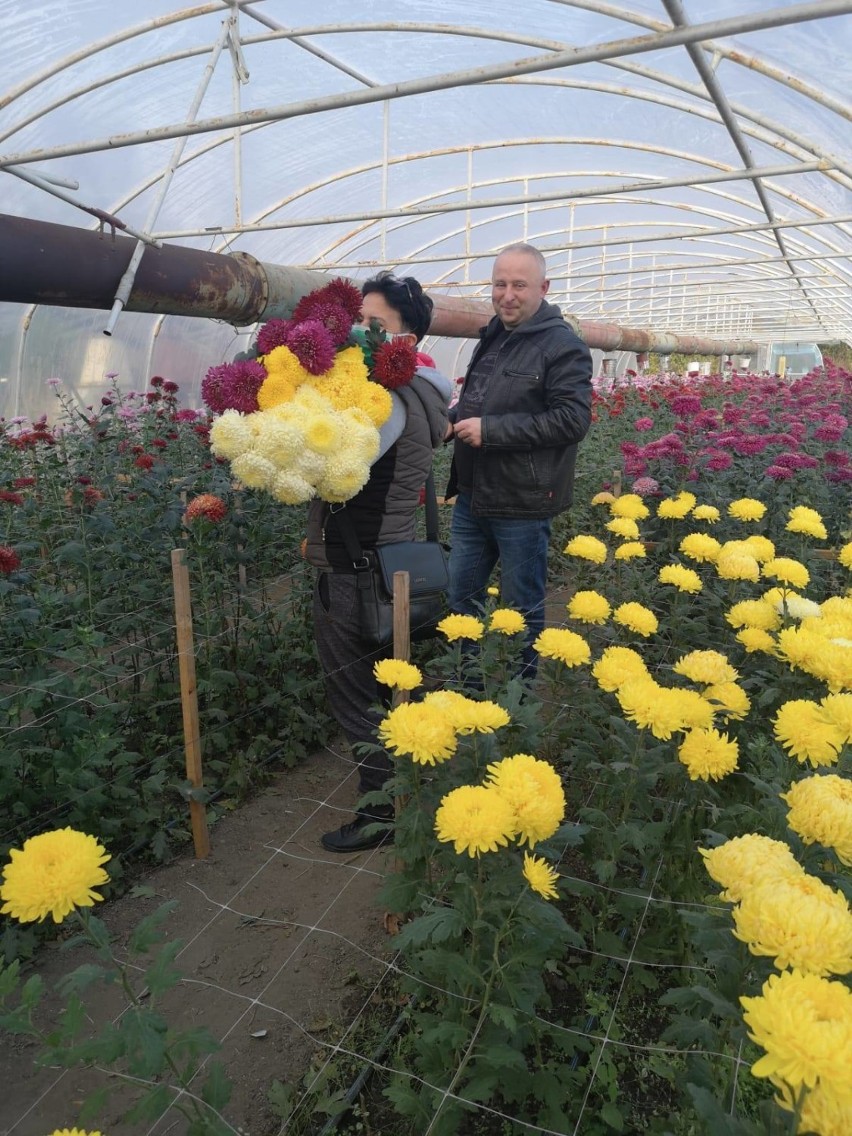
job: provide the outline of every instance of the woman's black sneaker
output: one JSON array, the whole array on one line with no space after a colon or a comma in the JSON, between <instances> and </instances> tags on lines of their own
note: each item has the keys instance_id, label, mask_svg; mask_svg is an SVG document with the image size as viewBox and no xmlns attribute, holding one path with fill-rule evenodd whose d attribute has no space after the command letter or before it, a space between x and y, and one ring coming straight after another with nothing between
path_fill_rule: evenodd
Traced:
<instances>
[{"instance_id":1,"label":"woman's black sneaker","mask_svg":"<svg viewBox=\"0 0 852 1136\"><path fill-rule=\"evenodd\" d=\"M394 837L393 820L392 816L374 816L358 813L352 821L345 824L339 829L321 836L320 842L326 850L339 853L349 853L372 849L385 844L393 843Z\"/></svg>"}]
</instances>

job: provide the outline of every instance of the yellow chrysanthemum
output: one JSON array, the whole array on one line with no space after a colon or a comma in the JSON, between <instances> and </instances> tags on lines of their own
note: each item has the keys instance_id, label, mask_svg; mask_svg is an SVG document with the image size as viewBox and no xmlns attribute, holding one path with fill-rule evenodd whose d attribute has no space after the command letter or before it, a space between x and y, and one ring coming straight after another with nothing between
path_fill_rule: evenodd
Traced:
<instances>
[{"instance_id":1,"label":"yellow chrysanthemum","mask_svg":"<svg viewBox=\"0 0 852 1136\"><path fill-rule=\"evenodd\" d=\"M714 714L727 720L744 718L748 713L751 707L750 699L744 690L733 681L714 684L705 688L701 695L712 705Z\"/></svg>"},{"instance_id":2,"label":"yellow chrysanthemum","mask_svg":"<svg viewBox=\"0 0 852 1136\"><path fill-rule=\"evenodd\" d=\"M498 597L500 593L499 588L492 585L486 589L487 594L492 597Z\"/></svg>"},{"instance_id":3,"label":"yellow chrysanthemum","mask_svg":"<svg viewBox=\"0 0 852 1136\"><path fill-rule=\"evenodd\" d=\"M526 630L526 622L522 614L515 610L507 608L495 609L491 615L488 629L505 635L516 635Z\"/></svg>"},{"instance_id":4,"label":"yellow chrysanthemum","mask_svg":"<svg viewBox=\"0 0 852 1136\"><path fill-rule=\"evenodd\" d=\"M108 874L101 866L112 858L94 837L68 827L28 838L21 849L10 850L10 861L3 870L0 898L4 901L0 913L10 915L20 922L42 921L49 915L58 924L76 907L91 907L103 897L92 889L108 882Z\"/></svg>"},{"instance_id":5,"label":"yellow chrysanthemum","mask_svg":"<svg viewBox=\"0 0 852 1136\"><path fill-rule=\"evenodd\" d=\"M696 506L693 511L693 515L695 519L712 523L717 523L720 517L720 512L717 507L704 504Z\"/></svg>"},{"instance_id":6,"label":"yellow chrysanthemum","mask_svg":"<svg viewBox=\"0 0 852 1136\"><path fill-rule=\"evenodd\" d=\"M332 503L341 503L349 500L363 488L369 478L370 466L358 457L360 456L345 449L339 453L329 456L323 476L316 484L317 495L323 500Z\"/></svg>"},{"instance_id":7,"label":"yellow chrysanthemum","mask_svg":"<svg viewBox=\"0 0 852 1136\"><path fill-rule=\"evenodd\" d=\"M445 761L455 753L457 746L456 733L450 721L435 706L421 703L404 703L389 712L378 727L379 737L387 749L396 756L409 755L414 763L434 765Z\"/></svg>"},{"instance_id":8,"label":"yellow chrysanthemum","mask_svg":"<svg viewBox=\"0 0 852 1136\"><path fill-rule=\"evenodd\" d=\"M312 499L316 493L315 486L298 473L280 470L275 475L268 489L272 496L281 503L287 505L302 504Z\"/></svg>"},{"instance_id":9,"label":"yellow chrysanthemum","mask_svg":"<svg viewBox=\"0 0 852 1136\"><path fill-rule=\"evenodd\" d=\"M508 712L498 704L491 701L478 702L456 691L442 690L428 693L422 700L424 705L428 705L446 717L457 734L489 733L508 724L511 720Z\"/></svg>"},{"instance_id":10,"label":"yellow chrysanthemum","mask_svg":"<svg viewBox=\"0 0 852 1136\"><path fill-rule=\"evenodd\" d=\"M666 519L684 519L695 506L696 500L694 495L686 491L682 491L674 497L664 499L660 501L657 510L657 516Z\"/></svg>"},{"instance_id":11,"label":"yellow chrysanthemum","mask_svg":"<svg viewBox=\"0 0 852 1136\"><path fill-rule=\"evenodd\" d=\"M590 503L594 506L612 503L616 498L610 491L601 491L594 495Z\"/></svg>"},{"instance_id":12,"label":"yellow chrysanthemum","mask_svg":"<svg viewBox=\"0 0 852 1136\"><path fill-rule=\"evenodd\" d=\"M777 557L763 564L763 576L772 579L777 579L795 588L805 588L810 581L810 574L806 566L791 558L783 557Z\"/></svg>"},{"instance_id":13,"label":"yellow chrysanthemum","mask_svg":"<svg viewBox=\"0 0 852 1136\"><path fill-rule=\"evenodd\" d=\"M367 414L376 427L381 427L390 417L392 409L392 401L390 391L376 382L368 382L358 389L356 399L356 405Z\"/></svg>"},{"instance_id":14,"label":"yellow chrysanthemum","mask_svg":"<svg viewBox=\"0 0 852 1136\"><path fill-rule=\"evenodd\" d=\"M741 601L733 605L726 614L726 620L733 627L739 627L758 628L765 631L774 631L781 625L781 617L774 607L763 599Z\"/></svg>"},{"instance_id":15,"label":"yellow chrysanthemum","mask_svg":"<svg viewBox=\"0 0 852 1136\"><path fill-rule=\"evenodd\" d=\"M622 539L635 540L639 538L640 532L636 521L628 517L617 516L605 524L606 529Z\"/></svg>"},{"instance_id":16,"label":"yellow chrysanthemum","mask_svg":"<svg viewBox=\"0 0 852 1136\"><path fill-rule=\"evenodd\" d=\"M547 863L544 859L525 853L524 857L523 874L530 887L545 899L555 899L559 897L556 883L559 877L558 872Z\"/></svg>"},{"instance_id":17,"label":"yellow chrysanthemum","mask_svg":"<svg viewBox=\"0 0 852 1136\"><path fill-rule=\"evenodd\" d=\"M451 614L440 621L437 625L437 630L441 633L451 642L462 639L477 640L481 639L485 631L485 627L482 621L473 616L458 614Z\"/></svg>"},{"instance_id":18,"label":"yellow chrysanthemum","mask_svg":"<svg viewBox=\"0 0 852 1136\"><path fill-rule=\"evenodd\" d=\"M695 729L688 732L678 750L679 759L685 766L691 780L720 780L736 769L738 762L738 743L714 729L709 729Z\"/></svg>"},{"instance_id":19,"label":"yellow chrysanthemum","mask_svg":"<svg viewBox=\"0 0 852 1136\"><path fill-rule=\"evenodd\" d=\"M822 975L833 974L844 975L852 971L852 913L844 896L816 878L805 874L790 879L764 884L748 892L732 912L735 936L746 943L752 954L773 958L778 969L794 968L807 973Z\"/></svg>"},{"instance_id":20,"label":"yellow chrysanthemum","mask_svg":"<svg viewBox=\"0 0 852 1136\"><path fill-rule=\"evenodd\" d=\"M276 467L271 461L252 451L248 451L235 457L231 464L232 473L242 484L250 488L263 489L268 489L272 484L278 471Z\"/></svg>"},{"instance_id":21,"label":"yellow chrysanthemum","mask_svg":"<svg viewBox=\"0 0 852 1136\"><path fill-rule=\"evenodd\" d=\"M593 625L599 625L605 623L611 614L611 607L608 600L598 592L590 590L576 592L572 597L567 606L568 613L571 618L581 622Z\"/></svg>"},{"instance_id":22,"label":"yellow chrysanthemum","mask_svg":"<svg viewBox=\"0 0 852 1136\"><path fill-rule=\"evenodd\" d=\"M846 744L852 744L852 693L829 694L820 700L820 704L830 722L837 726Z\"/></svg>"},{"instance_id":23,"label":"yellow chrysanthemum","mask_svg":"<svg viewBox=\"0 0 852 1136\"><path fill-rule=\"evenodd\" d=\"M817 1087L839 1091L843 1097L849 1097L849 1072L852 1067L852 991L843 983L796 971L768 977L758 997L740 997L750 1038L766 1052L751 1068L755 1076L768 1078L779 1087L788 1086L796 1092Z\"/></svg>"},{"instance_id":24,"label":"yellow chrysanthemum","mask_svg":"<svg viewBox=\"0 0 852 1136\"><path fill-rule=\"evenodd\" d=\"M845 568L852 570L852 542L848 542L839 549L838 556L838 562Z\"/></svg>"},{"instance_id":25,"label":"yellow chrysanthemum","mask_svg":"<svg viewBox=\"0 0 852 1136\"><path fill-rule=\"evenodd\" d=\"M736 519L746 522L753 522L762 519L766 512L766 505L760 501L750 498L742 498L731 502L728 507L728 515Z\"/></svg>"},{"instance_id":26,"label":"yellow chrysanthemum","mask_svg":"<svg viewBox=\"0 0 852 1136\"><path fill-rule=\"evenodd\" d=\"M75 1127L71 1129L66 1128L54 1130L51 1136L102 1136L99 1131L88 1132Z\"/></svg>"},{"instance_id":27,"label":"yellow chrysanthemum","mask_svg":"<svg viewBox=\"0 0 852 1136\"><path fill-rule=\"evenodd\" d=\"M610 505L610 511L613 517L621 517L631 519L635 521L646 519L651 512L639 494L628 493L615 498Z\"/></svg>"},{"instance_id":28,"label":"yellow chrysanthemum","mask_svg":"<svg viewBox=\"0 0 852 1136\"><path fill-rule=\"evenodd\" d=\"M800 763L809 762L813 765L834 764L844 743L844 736L840 729L830 718L823 707L809 700L790 700L779 708L773 723L774 734L779 743Z\"/></svg>"},{"instance_id":29,"label":"yellow chrysanthemum","mask_svg":"<svg viewBox=\"0 0 852 1136\"><path fill-rule=\"evenodd\" d=\"M822 1082L808 1092L801 1109L798 1131L802 1133L817 1133L821 1136L848 1136L852 1131L852 1096L843 1085L833 1089ZM795 1100L789 1097L782 1105L789 1111L795 1111Z\"/></svg>"},{"instance_id":30,"label":"yellow chrysanthemum","mask_svg":"<svg viewBox=\"0 0 852 1136\"><path fill-rule=\"evenodd\" d=\"M215 419L210 428L210 448L214 455L230 460L249 449L253 441L253 434L246 417L238 412L230 409Z\"/></svg>"},{"instance_id":31,"label":"yellow chrysanthemum","mask_svg":"<svg viewBox=\"0 0 852 1136\"><path fill-rule=\"evenodd\" d=\"M695 650L681 657L673 667L674 672L684 676L694 682L709 685L719 683L734 682L739 676L737 671L722 653L714 650Z\"/></svg>"},{"instance_id":32,"label":"yellow chrysanthemum","mask_svg":"<svg viewBox=\"0 0 852 1136\"><path fill-rule=\"evenodd\" d=\"M696 703L702 703L696 692L678 691L663 687L650 678L638 676L623 682L617 690L616 695L625 718L635 723L638 728L651 730L652 735L662 740L668 740L674 733L681 732L691 726L711 724L712 718L708 706L702 722L695 722ZM691 693L695 699L687 698Z\"/></svg>"},{"instance_id":33,"label":"yellow chrysanthemum","mask_svg":"<svg viewBox=\"0 0 852 1136\"><path fill-rule=\"evenodd\" d=\"M374 665L373 672L377 682L383 685L405 691L411 691L422 684L422 673L415 665L403 660L390 658L377 661Z\"/></svg>"},{"instance_id":34,"label":"yellow chrysanthemum","mask_svg":"<svg viewBox=\"0 0 852 1136\"><path fill-rule=\"evenodd\" d=\"M758 562L752 555L742 552L727 550L723 547L716 561L716 570L721 579L744 580L755 582L760 578L760 567Z\"/></svg>"},{"instance_id":35,"label":"yellow chrysanthemum","mask_svg":"<svg viewBox=\"0 0 852 1136\"><path fill-rule=\"evenodd\" d=\"M804 506L796 506L791 509L786 527L787 531L799 533L823 540L827 539L827 531L821 515L814 509Z\"/></svg>"},{"instance_id":36,"label":"yellow chrysanthemum","mask_svg":"<svg viewBox=\"0 0 852 1136\"><path fill-rule=\"evenodd\" d=\"M833 848L841 862L852 867L852 780L835 775L813 775L795 784L784 794L779 794L789 807L787 818L789 826L808 844L817 843Z\"/></svg>"},{"instance_id":37,"label":"yellow chrysanthemum","mask_svg":"<svg viewBox=\"0 0 852 1136\"><path fill-rule=\"evenodd\" d=\"M435 816L435 830L439 841L453 844L457 854L466 852L471 858L485 852L497 851L499 847L507 845L515 833L515 814L510 804L493 787L464 785L453 790L442 799Z\"/></svg>"},{"instance_id":38,"label":"yellow chrysanthemum","mask_svg":"<svg viewBox=\"0 0 852 1136\"><path fill-rule=\"evenodd\" d=\"M644 637L648 637L656 632L658 628L658 619L651 610L636 602L631 602L620 604L613 612L614 621L626 627L630 630Z\"/></svg>"},{"instance_id":39,"label":"yellow chrysanthemum","mask_svg":"<svg viewBox=\"0 0 852 1136\"><path fill-rule=\"evenodd\" d=\"M570 630L557 628L545 628L534 641L533 647L542 657L556 659L569 668L589 663L591 659L591 653L588 643L578 634Z\"/></svg>"},{"instance_id":40,"label":"yellow chrysanthemum","mask_svg":"<svg viewBox=\"0 0 852 1136\"><path fill-rule=\"evenodd\" d=\"M760 563L764 563L774 558L776 554L775 545L770 539L761 534L752 534L741 542L743 549L748 551Z\"/></svg>"},{"instance_id":41,"label":"yellow chrysanthemum","mask_svg":"<svg viewBox=\"0 0 852 1136\"><path fill-rule=\"evenodd\" d=\"M488 765L489 779L487 783L507 802L514 814L514 829L520 844L527 843L531 849L539 842L547 839L555 833L564 817L566 805L564 790L560 778L553 766L528 754L518 754Z\"/></svg>"},{"instance_id":42,"label":"yellow chrysanthemum","mask_svg":"<svg viewBox=\"0 0 852 1136\"><path fill-rule=\"evenodd\" d=\"M680 591L692 594L700 592L703 587L700 577L694 570L678 564L671 564L661 567L658 576L660 583L672 585Z\"/></svg>"},{"instance_id":43,"label":"yellow chrysanthemum","mask_svg":"<svg viewBox=\"0 0 852 1136\"><path fill-rule=\"evenodd\" d=\"M290 402L294 397L296 390L296 386L288 374L281 372L270 372L259 389L257 396L259 411L267 411ZM283 347L275 349L285 351L289 350Z\"/></svg>"},{"instance_id":44,"label":"yellow chrysanthemum","mask_svg":"<svg viewBox=\"0 0 852 1136\"><path fill-rule=\"evenodd\" d=\"M367 368L362 350L357 346L352 346L337 353L330 374L338 378L365 382L369 381Z\"/></svg>"},{"instance_id":45,"label":"yellow chrysanthemum","mask_svg":"<svg viewBox=\"0 0 852 1136\"><path fill-rule=\"evenodd\" d=\"M722 887L721 897L729 902L738 902L747 894L761 885L801 876L804 872L786 843L757 834L750 833L730 839L713 849L700 849L708 875Z\"/></svg>"},{"instance_id":46,"label":"yellow chrysanthemum","mask_svg":"<svg viewBox=\"0 0 852 1136\"><path fill-rule=\"evenodd\" d=\"M341 435L340 424L335 415L329 414L321 415L317 414L306 417L302 424L305 441L310 448L318 453L325 455L338 450L341 444Z\"/></svg>"},{"instance_id":47,"label":"yellow chrysanthemum","mask_svg":"<svg viewBox=\"0 0 852 1136\"><path fill-rule=\"evenodd\" d=\"M311 380L311 374L303 367L298 358L288 347L282 345L275 348L262 358L263 365L269 375L281 376L287 378L295 388Z\"/></svg>"},{"instance_id":48,"label":"yellow chrysanthemum","mask_svg":"<svg viewBox=\"0 0 852 1136\"><path fill-rule=\"evenodd\" d=\"M577 535L564 548L564 554L587 560L595 563L604 564L607 558L607 546L596 537L588 535Z\"/></svg>"},{"instance_id":49,"label":"yellow chrysanthemum","mask_svg":"<svg viewBox=\"0 0 852 1136\"><path fill-rule=\"evenodd\" d=\"M772 635L767 631L753 627L746 627L736 633L736 638L742 645L748 653L763 652L769 654L774 654L776 643Z\"/></svg>"},{"instance_id":50,"label":"yellow chrysanthemum","mask_svg":"<svg viewBox=\"0 0 852 1136\"><path fill-rule=\"evenodd\" d=\"M600 658L592 668L592 673L599 686L607 692L614 692L632 678L650 676L643 659L638 653L630 648L613 646L605 649Z\"/></svg>"},{"instance_id":51,"label":"yellow chrysanthemum","mask_svg":"<svg viewBox=\"0 0 852 1136\"><path fill-rule=\"evenodd\" d=\"M830 627L815 629L809 619L801 625L784 628L778 635L777 652L793 668L803 670L826 683L832 693L852 689L852 640L846 642L830 637Z\"/></svg>"},{"instance_id":52,"label":"yellow chrysanthemum","mask_svg":"<svg viewBox=\"0 0 852 1136\"><path fill-rule=\"evenodd\" d=\"M644 544L640 542L627 542L615 548L614 555L614 560L628 560L636 558L644 558L648 555Z\"/></svg>"},{"instance_id":53,"label":"yellow chrysanthemum","mask_svg":"<svg viewBox=\"0 0 852 1136\"><path fill-rule=\"evenodd\" d=\"M681 553L686 557L700 563L715 562L721 549L721 543L713 537L703 533L690 533L682 539L679 546Z\"/></svg>"}]
</instances>

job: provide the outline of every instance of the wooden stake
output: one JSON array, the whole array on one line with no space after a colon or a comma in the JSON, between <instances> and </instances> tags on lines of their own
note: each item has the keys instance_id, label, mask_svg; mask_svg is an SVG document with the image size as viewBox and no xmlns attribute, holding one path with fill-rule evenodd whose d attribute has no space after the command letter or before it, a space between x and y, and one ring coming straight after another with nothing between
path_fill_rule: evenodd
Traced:
<instances>
[{"instance_id":1,"label":"wooden stake","mask_svg":"<svg viewBox=\"0 0 852 1136\"><path fill-rule=\"evenodd\" d=\"M620 497L622 490L622 473L620 469L615 469L613 472L613 487L612 492L615 497Z\"/></svg>"},{"instance_id":2,"label":"wooden stake","mask_svg":"<svg viewBox=\"0 0 852 1136\"><path fill-rule=\"evenodd\" d=\"M194 646L189 579L185 549L173 549L171 555L175 604L175 611L186 761L187 778L194 789L201 789L203 784ZM206 858L209 853L209 837L204 802L190 798L190 817L196 858Z\"/></svg>"}]
</instances>

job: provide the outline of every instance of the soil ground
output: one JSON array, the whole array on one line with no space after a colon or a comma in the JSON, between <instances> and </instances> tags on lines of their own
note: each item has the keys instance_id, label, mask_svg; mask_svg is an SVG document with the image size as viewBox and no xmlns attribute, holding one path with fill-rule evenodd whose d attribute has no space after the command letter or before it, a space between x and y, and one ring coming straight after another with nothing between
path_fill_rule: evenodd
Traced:
<instances>
[{"instance_id":1,"label":"soil ground","mask_svg":"<svg viewBox=\"0 0 852 1136\"><path fill-rule=\"evenodd\" d=\"M279 774L259 796L224 817L211 829L211 855L199 862L189 855L151 872L140 882L154 894L140 898L127 895L97 911L116 938L118 955L137 921L169 898L179 902L166 925L167 937L185 943L176 961L184 980L164 997L161 1007L168 1020L182 1028L205 1025L223 1045L219 1055L234 1088L225 1115L245 1136L269 1136L282 1130L283 1121L272 1112L266 1094L274 1081L299 1084L314 1055L333 1049L329 1041L370 1011L372 991L384 975L394 947L385 932L375 897L390 854L383 850L336 857L323 851L318 836L348 820L357 794L357 776L342 744ZM0 1035L0 1132L7 1136L39 1136L74 1124L81 1101L107 1077L100 1072L36 1068L33 1061L38 1046L22 1038ZM183 1121L173 1109L156 1124L133 1128L119 1121L123 1109L108 1103L96 1126L107 1136L135 1132L159 1136L183 1131ZM44 949L37 965L48 986L89 957L84 947L56 947ZM121 1013L120 992L109 988L97 996L97 1015L103 1022Z\"/></svg>"}]
</instances>

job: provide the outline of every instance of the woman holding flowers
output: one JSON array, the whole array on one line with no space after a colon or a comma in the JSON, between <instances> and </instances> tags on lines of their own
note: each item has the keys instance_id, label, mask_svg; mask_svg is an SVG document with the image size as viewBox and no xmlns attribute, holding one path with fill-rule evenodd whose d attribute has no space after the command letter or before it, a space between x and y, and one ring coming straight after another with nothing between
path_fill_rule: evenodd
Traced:
<instances>
[{"instance_id":1,"label":"woman holding flowers","mask_svg":"<svg viewBox=\"0 0 852 1136\"><path fill-rule=\"evenodd\" d=\"M392 542L414 539L416 511L422 487L431 469L433 450L444 440L452 383L418 355L416 372L411 380L400 367L401 381L395 383L393 351L385 354L385 374L376 376L391 392L393 411L380 430L380 448L365 486L342 506L353 523L358 542L365 551ZM306 556L317 571L314 595L314 632L330 707L351 746L376 745L376 729L382 716L374 709L383 699L373 671L375 656L366 654L360 638L355 573L341 534L339 507L315 498L309 506ZM391 345L408 355L428 330L433 305L414 278L383 273L363 283L361 326L377 328ZM371 806L358 810L353 820L321 838L328 851L347 853L374 847L393 837L390 828L366 834L367 827L392 818L392 809ZM381 789L391 770L391 761L383 750L360 756L359 787L361 794Z\"/></svg>"}]
</instances>

